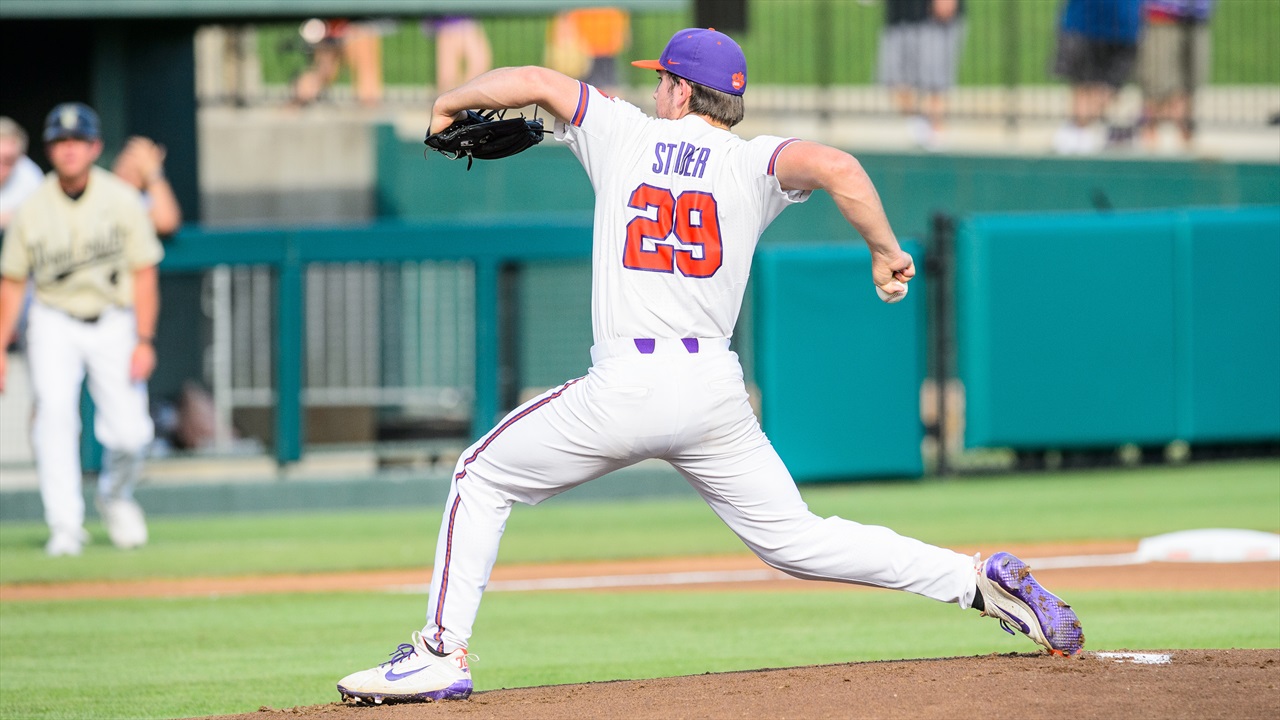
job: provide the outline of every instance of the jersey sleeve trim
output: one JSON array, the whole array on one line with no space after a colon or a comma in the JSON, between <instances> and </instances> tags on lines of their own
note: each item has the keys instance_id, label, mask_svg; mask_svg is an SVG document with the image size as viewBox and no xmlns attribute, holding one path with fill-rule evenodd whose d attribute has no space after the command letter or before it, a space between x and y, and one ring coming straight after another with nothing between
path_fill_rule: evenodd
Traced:
<instances>
[{"instance_id":1,"label":"jersey sleeve trim","mask_svg":"<svg viewBox=\"0 0 1280 720\"><path fill-rule=\"evenodd\" d=\"M789 145L798 141L798 138L791 138L780 143L774 151L770 158L767 169L767 173L770 177L775 175L775 169L776 161L781 151Z\"/></svg>"},{"instance_id":2,"label":"jersey sleeve trim","mask_svg":"<svg viewBox=\"0 0 1280 720\"><path fill-rule=\"evenodd\" d=\"M588 85L584 82L580 81L579 96L577 107L571 120L571 124L576 127L580 127L585 117L588 105L589 90Z\"/></svg>"}]
</instances>

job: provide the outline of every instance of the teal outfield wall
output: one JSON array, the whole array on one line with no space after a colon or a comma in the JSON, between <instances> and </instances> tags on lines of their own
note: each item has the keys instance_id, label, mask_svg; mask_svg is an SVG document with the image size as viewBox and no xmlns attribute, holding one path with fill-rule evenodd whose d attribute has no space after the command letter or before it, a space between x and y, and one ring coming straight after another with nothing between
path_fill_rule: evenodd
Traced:
<instances>
[{"instance_id":1,"label":"teal outfield wall","mask_svg":"<svg viewBox=\"0 0 1280 720\"><path fill-rule=\"evenodd\" d=\"M877 186L890 221L900 236L926 236L932 214L939 211L955 214L996 212L1148 209L1208 206L1280 204L1280 164L1256 164L1185 160L1138 160L1066 158L984 157L857 152L857 156ZM500 161L476 162L468 173L464 162L450 161L433 153L424 158L422 139L400 139L389 125L375 128L377 153L376 196L380 217L418 220L534 213L589 213L593 205L593 192L583 170L567 148L551 139L523 154ZM808 202L785 211L766 232L763 242L833 240L855 236L826 195L819 192Z\"/></svg>"},{"instance_id":2,"label":"teal outfield wall","mask_svg":"<svg viewBox=\"0 0 1280 720\"><path fill-rule=\"evenodd\" d=\"M755 374L761 391L763 427L797 482L873 477L917 477L923 474L921 447L924 431L919 412L919 392L925 372L924 277L918 275L907 298L891 306L880 301L870 280L870 253L864 246L826 244L762 248L755 257ZM921 268L926 260L917 243L903 243Z\"/></svg>"},{"instance_id":3,"label":"teal outfield wall","mask_svg":"<svg viewBox=\"0 0 1280 720\"><path fill-rule=\"evenodd\" d=\"M1180 439L1195 444L1280 440L1280 206L1241 209L1091 214L973 216L961 225L956 250L957 350L966 396L966 444L971 447L1061 448L1157 445Z\"/></svg>"}]
</instances>

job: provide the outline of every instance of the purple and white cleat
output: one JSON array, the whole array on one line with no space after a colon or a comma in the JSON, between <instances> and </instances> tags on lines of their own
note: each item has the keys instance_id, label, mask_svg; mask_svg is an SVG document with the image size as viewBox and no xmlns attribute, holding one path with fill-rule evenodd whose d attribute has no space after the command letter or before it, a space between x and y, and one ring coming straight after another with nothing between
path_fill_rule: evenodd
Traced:
<instances>
[{"instance_id":1,"label":"purple and white cleat","mask_svg":"<svg viewBox=\"0 0 1280 720\"><path fill-rule=\"evenodd\" d=\"M1029 566L1018 558L1007 552L999 552L977 565L977 584L985 605L982 615L999 619L1003 628L1012 635L1014 627L1056 655L1075 655L1082 651L1084 638L1078 617L1068 604L1048 591L1032 576Z\"/></svg>"},{"instance_id":2,"label":"purple and white cleat","mask_svg":"<svg viewBox=\"0 0 1280 720\"><path fill-rule=\"evenodd\" d=\"M465 648L459 648L444 656L439 656L428 650L420 632L414 632L411 643L399 645L389 661L370 669L348 675L336 684L343 700L354 699L357 703L367 701L377 704L397 702L425 702L445 700L465 700L471 695L473 687Z\"/></svg>"}]
</instances>

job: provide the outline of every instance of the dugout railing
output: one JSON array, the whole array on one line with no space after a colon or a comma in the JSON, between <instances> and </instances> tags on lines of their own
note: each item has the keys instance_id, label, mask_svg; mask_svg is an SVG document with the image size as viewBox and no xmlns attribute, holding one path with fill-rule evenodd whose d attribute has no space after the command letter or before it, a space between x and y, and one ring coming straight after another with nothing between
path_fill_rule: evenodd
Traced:
<instances>
[{"instance_id":1,"label":"dugout railing","mask_svg":"<svg viewBox=\"0 0 1280 720\"><path fill-rule=\"evenodd\" d=\"M373 283L381 276L376 267L404 268L431 261L465 265L474 295L472 305L454 308L454 327L465 325L474 342L466 356L474 359L471 386L462 389L470 438L486 431L501 413L502 364L505 356L499 322L508 303L501 302L503 268L519 263L590 257L590 224L525 220L488 222L382 223L356 227L293 228L241 230L217 230L188 227L170 244L160 270L166 273L212 272L215 276L232 268L252 268L263 274L272 294L265 332L237 345L237 353L257 353L270 359L269 371L259 371L257 385L240 388L239 405L270 407L275 460L283 464L300 459L304 440L304 405L325 404L328 395L349 404L413 404L413 384L385 387L375 381L357 389L344 382L326 383L315 356L307 357L307 333L324 332L326 322L341 319L341 296L327 308L308 314L309 294L323 287L314 281L323 268L348 268L354 263L371 271ZM225 362L237 362L230 345L235 328L215 329L210 351ZM369 388L383 387L382 395L369 398ZM380 322L376 315L359 318L363 322ZM267 342L271 348L253 347Z\"/></svg>"}]
</instances>

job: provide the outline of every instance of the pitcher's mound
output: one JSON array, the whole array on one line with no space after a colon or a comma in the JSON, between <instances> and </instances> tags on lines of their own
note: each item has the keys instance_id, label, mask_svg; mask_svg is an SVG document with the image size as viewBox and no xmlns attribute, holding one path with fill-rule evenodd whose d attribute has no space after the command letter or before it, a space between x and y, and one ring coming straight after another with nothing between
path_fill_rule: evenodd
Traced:
<instances>
[{"instance_id":1,"label":"pitcher's mound","mask_svg":"<svg viewBox=\"0 0 1280 720\"><path fill-rule=\"evenodd\" d=\"M620 720L690 718L810 719L815 718L900 718L949 720L986 717L1049 718L1275 718L1280 717L1280 649L1261 650L1119 650L1062 658L1039 654L1013 654L937 659L858 663L489 691L474 694L470 700L430 704L356 706L337 703L229 716L221 720L280 720L316 717L332 720L395 720L466 717L502 720Z\"/></svg>"}]
</instances>

